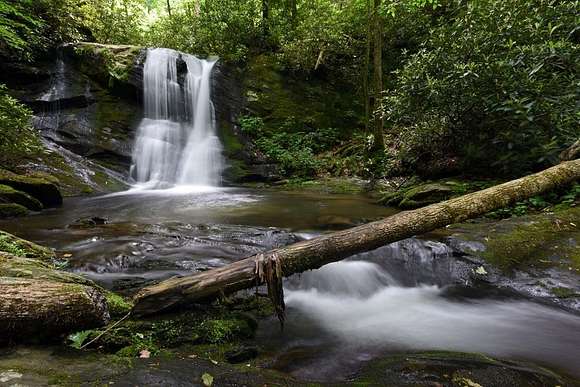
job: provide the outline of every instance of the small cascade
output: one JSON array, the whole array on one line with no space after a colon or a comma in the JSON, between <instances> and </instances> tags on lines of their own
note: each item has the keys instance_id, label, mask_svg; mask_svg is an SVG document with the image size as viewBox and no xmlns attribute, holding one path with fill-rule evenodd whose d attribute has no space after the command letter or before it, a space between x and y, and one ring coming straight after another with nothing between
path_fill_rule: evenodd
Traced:
<instances>
[{"instance_id":1,"label":"small cascade","mask_svg":"<svg viewBox=\"0 0 580 387\"><path fill-rule=\"evenodd\" d=\"M133 152L133 164L131 174L138 184L151 188L164 188L176 185L216 186L220 183L223 167L222 146L216 134L213 104L210 97L211 81L211 72L215 61L200 60L194 56L163 48L156 48L148 51L144 69L144 117L139 126L136 143ZM184 77L180 76L178 68L181 63L185 63L186 73Z\"/></svg>"}]
</instances>

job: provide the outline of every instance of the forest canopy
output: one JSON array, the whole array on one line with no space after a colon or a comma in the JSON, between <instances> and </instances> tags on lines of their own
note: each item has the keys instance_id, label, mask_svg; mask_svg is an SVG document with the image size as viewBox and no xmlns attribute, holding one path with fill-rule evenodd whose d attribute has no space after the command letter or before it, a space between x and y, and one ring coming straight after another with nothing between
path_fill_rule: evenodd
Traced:
<instances>
[{"instance_id":1,"label":"forest canopy","mask_svg":"<svg viewBox=\"0 0 580 387\"><path fill-rule=\"evenodd\" d=\"M314 149L306 137L292 138L292 130L281 130L273 136L262 135L258 142L275 161L289 160L288 172L309 174L324 171L345 172L320 156L346 141L357 143L355 154L332 154L344 160L354 156L357 166L348 171L379 176L402 174L436 165L443 170L465 170L482 174L491 166L507 175L536 170L554 163L559 153L577 139L580 123L578 46L580 38L579 2L551 0L237 0L24 0L20 1L0 0L0 51L2 56L32 61L60 43L82 40L104 43L167 47L202 56L217 55L225 62L243 66L259 55L269 55L288 76L346 81L350 86L348 93L359 122L347 132L334 133L327 149ZM329 128L309 127L304 134L328 133ZM250 121L259 123L260 117L248 117Z\"/></svg>"}]
</instances>

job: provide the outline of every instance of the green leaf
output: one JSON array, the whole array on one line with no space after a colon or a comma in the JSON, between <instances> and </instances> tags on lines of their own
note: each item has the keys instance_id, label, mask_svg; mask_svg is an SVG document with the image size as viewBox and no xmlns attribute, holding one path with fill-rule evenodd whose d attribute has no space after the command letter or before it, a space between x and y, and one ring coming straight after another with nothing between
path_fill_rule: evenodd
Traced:
<instances>
[{"instance_id":1,"label":"green leaf","mask_svg":"<svg viewBox=\"0 0 580 387\"><path fill-rule=\"evenodd\" d=\"M202 381L204 385L204 386L209 387L213 385L214 378L213 377L213 376L208 373L204 373L202 376Z\"/></svg>"},{"instance_id":2,"label":"green leaf","mask_svg":"<svg viewBox=\"0 0 580 387\"><path fill-rule=\"evenodd\" d=\"M94 331L92 330L84 330L86 331L82 331L74 333L68 336L68 340L72 341L71 342L70 346L77 349L80 349L86 340Z\"/></svg>"}]
</instances>

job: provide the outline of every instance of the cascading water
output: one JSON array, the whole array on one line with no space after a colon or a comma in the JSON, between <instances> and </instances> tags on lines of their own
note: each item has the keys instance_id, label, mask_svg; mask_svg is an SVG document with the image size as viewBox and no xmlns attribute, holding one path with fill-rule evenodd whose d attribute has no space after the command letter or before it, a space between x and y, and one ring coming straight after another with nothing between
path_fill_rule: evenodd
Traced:
<instances>
[{"instance_id":1,"label":"cascading water","mask_svg":"<svg viewBox=\"0 0 580 387\"><path fill-rule=\"evenodd\" d=\"M216 186L220 183L223 166L222 147L216 133L213 105L210 96L210 88L211 72L215 61L201 60L194 56L163 48L149 49L144 68L144 117L139 126L136 143L133 152L133 164L131 174L138 184L151 188L162 188L174 185ZM187 71L184 78L179 76L178 67L180 61L184 62Z\"/></svg>"}]
</instances>

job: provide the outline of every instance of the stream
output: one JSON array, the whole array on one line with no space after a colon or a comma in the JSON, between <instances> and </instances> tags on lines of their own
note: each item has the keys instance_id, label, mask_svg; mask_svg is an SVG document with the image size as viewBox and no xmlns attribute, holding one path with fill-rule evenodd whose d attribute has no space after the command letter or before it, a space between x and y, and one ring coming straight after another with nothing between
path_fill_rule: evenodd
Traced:
<instances>
[{"instance_id":1,"label":"stream","mask_svg":"<svg viewBox=\"0 0 580 387\"><path fill-rule=\"evenodd\" d=\"M287 324L282 332L275 317L263 321L258 328L256 341L273 359L271 367L304 379L331 381L348 379L366 362L385 354L416 350L447 350L483 353L504 358L528 360L579 376L578 359L580 355L580 317L509 293L493 292L463 286L458 282L461 272L472 269L454 254L452 248L438 240L410 238L285 280L287 311ZM0 228L17 235L54 248L70 260L69 270L82 273L108 288L129 294L151 281L221 266L257 252L288 244L334 230L348 227L392 214L394 210L376 205L361 196L228 188L181 187L168 190L135 190L99 197L66 199L63 207L15 221L0 221ZM92 218L97 224L87 224L86 220Z\"/></svg>"}]
</instances>

